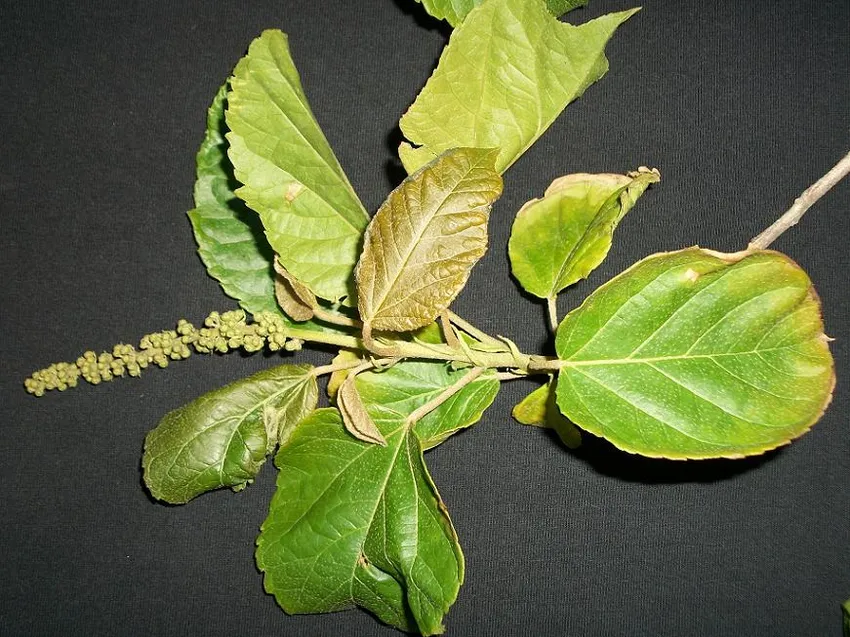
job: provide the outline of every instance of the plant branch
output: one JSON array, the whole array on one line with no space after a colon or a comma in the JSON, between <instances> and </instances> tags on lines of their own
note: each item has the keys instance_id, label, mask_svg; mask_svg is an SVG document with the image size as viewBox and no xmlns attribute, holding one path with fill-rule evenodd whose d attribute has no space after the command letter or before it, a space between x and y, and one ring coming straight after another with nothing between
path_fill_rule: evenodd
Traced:
<instances>
[{"instance_id":1,"label":"plant branch","mask_svg":"<svg viewBox=\"0 0 850 637\"><path fill-rule=\"evenodd\" d=\"M850 172L850 153L848 153L828 172L808 188L796 199L791 207L775 222L750 242L747 250L759 250L766 249L782 234L791 227L798 223L807 210L843 178Z\"/></svg>"},{"instance_id":2,"label":"plant branch","mask_svg":"<svg viewBox=\"0 0 850 637\"><path fill-rule=\"evenodd\" d=\"M316 367L312 371L312 375L319 376L329 374L339 371L351 369L355 369L361 371L393 364L399 359L393 358L384 358L382 359L375 359L368 361L358 360L332 364Z\"/></svg>"}]
</instances>

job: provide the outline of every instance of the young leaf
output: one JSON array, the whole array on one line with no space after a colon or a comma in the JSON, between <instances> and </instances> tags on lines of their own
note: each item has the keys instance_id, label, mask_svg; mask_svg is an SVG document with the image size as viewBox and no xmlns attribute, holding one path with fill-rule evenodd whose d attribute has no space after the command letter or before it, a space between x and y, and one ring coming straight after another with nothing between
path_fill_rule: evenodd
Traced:
<instances>
[{"instance_id":1,"label":"young leaf","mask_svg":"<svg viewBox=\"0 0 850 637\"><path fill-rule=\"evenodd\" d=\"M434 321L462 289L473 266L487 249L487 223L491 204L501 195L502 180L492 167L497 153L493 150L462 148L450 151L406 180L391 193L374 217L366 232L363 251L357 266L356 274L359 312L365 326L379 330L406 331L422 327Z\"/></svg>"},{"instance_id":2,"label":"young leaf","mask_svg":"<svg viewBox=\"0 0 850 637\"><path fill-rule=\"evenodd\" d=\"M188 212L192 225L200 256L210 275L219 281L226 294L236 299L242 308L254 315L264 311L280 313L275 298L272 266L273 252L265 238L260 220L233 192L234 177L226 154L228 145L224 136L226 129L224 114L227 90L224 84L217 93L208 111L206 134L196 157L197 175L194 192L195 208Z\"/></svg>"},{"instance_id":3,"label":"young leaf","mask_svg":"<svg viewBox=\"0 0 850 637\"><path fill-rule=\"evenodd\" d=\"M482 0L415 0L422 4L428 14L438 19L444 19L455 28L474 7L482 3ZM584 6L588 3L588 0L546 0L547 7L552 15L558 17L573 9Z\"/></svg>"},{"instance_id":4,"label":"young leaf","mask_svg":"<svg viewBox=\"0 0 850 637\"><path fill-rule=\"evenodd\" d=\"M209 393L166 415L159 424L146 438L142 463L145 481L153 497L174 504L184 503L204 492L224 487L242 488L253 479L278 441L285 442L295 425L316 407L318 395L316 380L310 365L285 365L264 371Z\"/></svg>"},{"instance_id":5,"label":"young leaf","mask_svg":"<svg viewBox=\"0 0 850 637\"><path fill-rule=\"evenodd\" d=\"M420 451L438 444L457 431L475 423L494 399L500 384L492 374L479 377L414 424L407 423L405 418L465 375L465 371L451 372L443 362L404 362L379 372L365 372L356 376L357 391L387 446L359 442L343 430L342 416L334 409L319 410L300 424L290 444L279 453L275 462L281 470L276 495L258 541L257 562L266 575L266 590L275 595L282 607L290 613L330 612L354 605L364 607L386 622L405 630L433 634L441 632L442 618L455 599L463 577L463 560L452 525L424 464Z\"/></svg>"},{"instance_id":6,"label":"young leaf","mask_svg":"<svg viewBox=\"0 0 850 637\"><path fill-rule=\"evenodd\" d=\"M788 258L776 252L760 251L729 255L694 248L648 257L600 288L562 322L557 331L556 350L563 363L557 383L557 405L572 422L629 452L675 459L737 457L758 454L787 443L806 432L827 407L835 380L833 363L823 331L819 302L806 273Z\"/></svg>"},{"instance_id":7,"label":"young leaf","mask_svg":"<svg viewBox=\"0 0 850 637\"><path fill-rule=\"evenodd\" d=\"M332 401L336 400L339 388L348 376L351 370L352 369L342 369L332 372L328 380L327 389L328 396ZM344 363L354 363L361 360L359 355L351 350L341 349L338 353L332 360L332 364L336 365Z\"/></svg>"},{"instance_id":8,"label":"young leaf","mask_svg":"<svg viewBox=\"0 0 850 637\"><path fill-rule=\"evenodd\" d=\"M554 384L550 382L538 387L512 409L512 416L521 424L554 429L565 445L571 449L577 449L581 444L581 434L577 427L561 414L555 402Z\"/></svg>"},{"instance_id":9,"label":"young leaf","mask_svg":"<svg viewBox=\"0 0 850 637\"><path fill-rule=\"evenodd\" d=\"M337 396L337 404L345 426L346 430L356 438L365 442L386 446L386 442L369 415L356 388L356 376L350 373L341 384Z\"/></svg>"},{"instance_id":10,"label":"young leaf","mask_svg":"<svg viewBox=\"0 0 850 637\"><path fill-rule=\"evenodd\" d=\"M388 445L380 446L355 440L343 430L341 416L336 409L320 409L303 421L275 461L280 469L276 492L257 542L257 564L265 576L265 587L288 613L332 612L356 605L365 608L390 624L427 635L442 633L442 619L454 601L463 578L464 560L451 522L427 472L417 436L405 426L404 417L387 411L372 414Z\"/></svg>"},{"instance_id":11,"label":"young leaf","mask_svg":"<svg viewBox=\"0 0 850 637\"><path fill-rule=\"evenodd\" d=\"M227 137L230 143L229 155L237 178L244 185L236 193L261 217L269 242L288 271L320 297L335 301L352 293L352 272L356 262L363 231L368 223L368 215L357 197L312 114L290 55L286 36L279 31L268 30L251 44L248 54L236 67L228 96L227 123L231 131Z\"/></svg>"},{"instance_id":12,"label":"young leaf","mask_svg":"<svg viewBox=\"0 0 850 637\"><path fill-rule=\"evenodd\" d=\"M588 86L602 77L609 67L603 49L618 26L637 10L607 15L577 27L561 22L551 15L542 0L489 0L473 10L452 34L436 69L413 104L400 120L401 130L409 141L401 144L399 154L409 174L448 149L461 146L499 149L495 170L502 172L521 156L554 121L567 104L580 96Z\"/></svg>"},{"instance_id":13,"label":"young leaf","mask_svg":"<svg viewBox=\"0 0 850 637\"><path fill-rule=\"evenodd\" d=\"M508 249L513 274L525 290L541 298L554 298L561 290L586 277L603 261L610 248L614 231L619 222L649 185L660 180L658 172L642 169L628 175L600 174L577 174L559 178L550 185L542 199L535 199L525 204L518 213L512 228Z\"/></svg>"},{"instance_id":14,"label":"young leaf","mask_svg":"<svg viewBox=\"0 0 850 637\"><path fill-rule=\"evenodd\" d=\"M279 305L288 316L296 321L307 321L313 317L317 301L315 296L310 289L290 274L276 257L274 261L274 268L277 276L275 282L275 295Z\"/></svg>"}]
</instances>

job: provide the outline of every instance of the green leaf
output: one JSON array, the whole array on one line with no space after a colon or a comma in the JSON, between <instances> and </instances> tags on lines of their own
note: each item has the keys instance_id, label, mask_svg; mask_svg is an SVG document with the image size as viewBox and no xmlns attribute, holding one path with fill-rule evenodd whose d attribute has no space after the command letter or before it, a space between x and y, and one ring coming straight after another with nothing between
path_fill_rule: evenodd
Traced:
<instances>
[{"instance_id":1,"label":"green leaf","mask_svg":"<svg viewBox=\"0 0 850 637\"><path fill-rule=\"evenodd\" d=\"M513 274L525 290L541 298L554 298L561 290L586 277L603 261L611 246L614 231L619 222L649 185L660 180L658 172L640 169L628 175L602 174L574 174L556 179L549 187L542 199L535 199L525 204L519 212L513 225L508 245L508 250Z\"/></svg>"},{"instance_id":2,"label":"green leaf","mask_svg":"<svg viewBox=\"0 0 850 637\"><path fill-rule=\"evenodd\" d=\"M443 19L453 26L460 24L469 12L476 6L480 5L483 0L415 0L422 4L428 14L438 19ZM588 0L546 0L547 7L554 17L560 16L573 9L587 5Z\"/></svg>"},{"instance_id":3,"label":"green leaf","mask_svg":"<svg viewBox=\"0 0 850 637\"><path fill-rule=\"evenodd\" d=\"M581 435L580 430L560 413L555 401L554 383L550 381L534 390L512 409L512 416L520 423L526 425L553 429L568 448L575 449L581 445Z\"/></svg>"},{"instance_id":4,"label":"green leaf","mask_svg":"<svg viewBox=\"0 0 850 637\"><path fill-rule=\"evenodd\" d=\"M235 180L226 154L228 145L224 136L226 129L224 117L227 89L226 85L220 88L208 111L206 134L196 157L197 175L194 194L195 208L188 212L192 225L200 256L210 275L219 281L226 294L238 300L241 307L252 314L268 311L279 314L274 291L274 278L272 269L273 251L265 239L259 218L238 199L233 191Z\"/></svg>"},{"instance_id":5,"label":"green leaf","mask_svg":"<svg viewBox=\"0 0 850 637\"><path fill-rule=\"evenodd\" d=\"M310 365L283 365L259 373L209 393L166 415L155 429L147 435L142 463L145 481L153 497L173 504L184 503L205 492L224 487L242 488L253 479L278 441L284 444L299 421L316 407L318 395L317 384Z\"/></svg>"},{"instance_id":6,"label":"green leaf","mask_svg":"<svg viewBox=\"0 0 850 637\"><path fill-rule=\"evenodd\" d=\"M578 26L562 23L550 14L542 0L489 0L472 11L452 34L435 70L416 100L400 121L401 130L409 141L401 144L399 151L402 162L410 174L446 150L457 147L498 148L496 168L501 173L520 157L554 121L564 108L607 72L608 62L604 54L605 45L619 25L631 16L636 10L607 15Z\"/></svg>"},{"instance_id":7,"label":"green leaf","mask_svg":"<svg viewBox=\"0 0 850 637\"><path fill-rule=\"evenodd\" d=\"M465 285L472 267L485 252L487 245L487 225L491 204L501 195L502 181L493 168L496 152L492 150L461 148L450 151L406 180L391 193L374 217L366 232L363 250L356 271L359 313L366 329L405 331L423 327L432 322L451 302Z\"/></svg>"},{"instance_id":8,"label":"green leaf","mask_svg":"<svg viewBox=\"0 0 850 637\"><path fill-rule=\"evenodd\" d=\"M357 387L362 399L372 411L386 410L390 413L408 414L438 396L467 373L467 369L453 370L444 362L424 362L405 361L382 371L369 371L357 375ZM477 422L483 413L492 403L501 385L492 372L488 372L472 382L433 411L416 423L415 430L425 450L433 448L458 431Z\"/></svg>"},{"instance_id":9,"label":"green leaf","mask_svg":"<svg viewBox=\"0 0 850 637\"><path fill-rule=\"evenodd\" d=\"M572 422L625 450L643 455L678 459L736 457L759 454L787 443L806 432L820 416L829 401L835 380L833 362L823 330L819 302L806 273L787 257L777 252L759 251L729 255L694 248L648 257L595 291L582 306L566 317L557 330L556 350L563 363L557 383L557 405Z\"/></svg>"},{"instance_id":10,"label":"green leaf","mask_svg":"<svg viewBox=\"0 0 850 637\"><path fill-rule=\"evenodd\" d=\"M300 424L288 445L280 451L275 461L280 469L277 491L258 540L257 563L265 575L265 587L288 613L330 612L358 605L394 626L428 635L442 632L442 619L454 601L463 578L463 557L446 509L425 467L421 450L476 422L495 396L500 384L492 374L478 378L412 426L405 419L417 408L432 400L466 373L449 371L443 362L403 362L381 372L367 372L357 376L357 388L371 418L388 445L381 446L357 440L344 430L341 415L334 409L318 410Z\"/></svg>"},{"instance_id":11,"label":"green leaf","mask_svg":"<svg viewBox=\"0 0 850 637\"><path fill-rule=\"evenodd\" d=\"M376 421L386 440L386 447L358 441L345 432L338 410L321 408L302 422L290 442L275 458L280 471L276 492L258 539L257 564L265 575L265 587L288 614L331 612L358 605L405 630L417 630L425 635L442 633L442 619L455 599L463 578L464 560L450 521L425 468L416 435L405 428L403 418L380 419ZM386 592L377 589L376 582L383 582Z\"/></svg>"},{"instance_id":12,"label":"green leaf","mask_svg":"<svg viewBox=\"0 0 850 637\"><path fill-rule=\"evenodd\" d=\"M287 271L322 298L335 301L352 294L352 274L368 215L357 197L311 112L290 54L286 36L278 30L268 30L254 41L234 71L226 114L230 147L228 153L235 169L236 178L245 185L236 192L261 217L268 239Z\"/></svg>"}]
</instances>

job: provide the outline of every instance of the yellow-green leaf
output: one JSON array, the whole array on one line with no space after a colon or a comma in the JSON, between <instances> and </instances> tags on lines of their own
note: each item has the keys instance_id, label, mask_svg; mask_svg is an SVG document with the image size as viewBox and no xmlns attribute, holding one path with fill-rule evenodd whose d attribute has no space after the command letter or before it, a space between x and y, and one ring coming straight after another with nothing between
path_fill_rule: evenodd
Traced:
<instances>
[{"instance_id":1,"label":"yellow-green leaf","mask_svg":"<svg viewBox=\"0 0 850 637\"><path fill-rule=\"evenodd\" d=\"M648 257L595 291L582 306L566 317L557 330L556 349L562 364L557 383L557 405L572 422L630 452L673 459L735 457L759 454L787 443L806 432L819 418L829 401L835 380L833 362L823 330L819 301L805 272L785 255L767 250L731 255L694 248Z\"/></svg>"},{"instance_id":2,"label":"yellow-green leaf","mask_svg":"<svg viewBox=\"0 0 850 637\"><path fill-rule=\"evenodd\" d=\"M374 217L366 232L363 250L356 272L359 313L366 327L378 330L405 331L423 327L432 322L451 302L465 285L472 267L485 252L487 245L487 225L491 204L501 195L502 181L493 168L497 151L469 148L451 150L407 179L393 191Z\"/></svg>"},{"instance_id":3,"label":"yellow-green leaf","mask_svg":"<svg viewBox=\"0 0 850 637\"><path fill-rule=\"evenodd\" d=\"M483 0L415 0L421 3L428 13L435 18L443 19L453 26L457 26L475 6L480 5ZM588 0L546 0L547 7L554 17L560 16L573 9L587 5Z\"/></svg>"},{"instance_id":4,"label":"yellow-green leaf","mask_svg":"<svg viewBox=\"0 0 850 637\"><path fill-rule=\"evenodd\" d=\"M398 154L410 174L446 150L457 147L498 148L496 170L503 173L552 124L564 108L607 72L608 62L604 53L605 46L618 26L637 10L607 15L578 26L562 23L549 12L543 0L488 0L471 11L461 25L454 30L434 72L413 104L400 120L400 128L408 141L401 144Z\"/></svg>"},{"instance_id":5,"label":"yellow-green leaf","mask_svg":"<svg viewBox=\"0 0 850 637\"><path fill-rule=\"evenodd\" d=\"M554 388L552 383L546 383L533 391L512 409L512 415L520 424L554 429L564 444L571 449L579 447L581 443L581 434L577 427L563 416L556 405Z\"/></svg>"},{"instance_id":6,"label":"yellow-green leaf","mask_svg":"<svg viewBox=\"0 0 850 637\"><path fill-rule=\"evenodd\" d=\"M287 37L280 31L268 30L252 43L246 56L238 64L231 79L226 116L230 146L228 153L238 179L243 185L236 194L261 216L268 240L286 269L321 298L336 301L351 294L353 290L352 274L368 215L356 195L311 112L289 51Z\"/></svg>"},{"instance_id":7,"label":"yellow-green leaf","mask_svg":"<svg viewBox=\"0 0 850 637\"><path fill-rule=\"evenodd\" d=\"M508 250L513 274L525 290L541 298L553 298L563 289L584 278L603 261L611 246L614 231L619 222L649 185L659 180L659 173L644 168L627 175L605 174L575 174L556 179L547 189L543 198L530 201L521 208L514 221L508 245Z\"/></svg>"}]
</instances>

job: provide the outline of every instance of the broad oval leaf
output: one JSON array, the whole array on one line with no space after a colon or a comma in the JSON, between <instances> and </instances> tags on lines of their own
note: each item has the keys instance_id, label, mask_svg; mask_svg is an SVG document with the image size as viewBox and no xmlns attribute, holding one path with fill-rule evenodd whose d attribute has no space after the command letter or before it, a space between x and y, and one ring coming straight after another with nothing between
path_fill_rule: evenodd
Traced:
<instances>
[{"instance_id":1,"label":"broad oval leaf","mask_svg":"<svg viewBox=\"0 0 850 637\"><path fill-rule=\"evenodd\" d=\"M311 112L290 54L286 36L280 31L268 30L252 43L246 56L237 64L231 84L226 115L230 147L228 151L237 178L243 185L236 194L260 215L269 242L288 271L321 298L336 301L352 294L352 275L363 233L369 219Z\"/></svg>"},{"instance_id":2,"label":"broad oval leaf","mask_svg":"<svg viewBox=\"0 0 850 637\"><path fill-rule=\"evenodd\" d=\"M448 152L406 180L391 193L374 217L366 232L363 250L356 271L359 312L364 324L378 330L405 331L427 326L446 308L465 285L472 267L487 249L487 224L491 205L501 194L502 180L492 167L497 151L485 149L459 148Z\"/></svg>"},{"instance_id":3,"label":"broad oval leaf","mask_svg":"<svg viewBox=\"0 0 850 637\"><path fill-rule=\"evenodd\" d=\"M483 0L415 0L422 4L428 14L438 19L443 19L453 26L457 26L475 6L481 4ZM560 16L573 9L587 5L588 0L546 0L548 10L555 16Z\"/></svg>"},{"instance_id":4,"label":"broad oval leaf","mask_svg":"<svg viewBox=\"0 0 850 637\"><path fill-rule=\"evenodd\" d=\"M508 251L513 274L525 290L541 298L554 298L561 290L586 277L603 261L611 246L614 231L620 221L650 184L659 181L659 172L640 169L627 175L605 174L574 174L557 179L550 185L542 199L535 199L525 204L518 213L513 225L508 245Z\"/></svg>"},{"instance_id":5,"label":"broad oval leaf","mask_svg":"<svg viewBox=\"0 0 850 637\"><path fill-rule=\"evenodd\" d=\"M234 193L235 179L226 155L228 144L225 138L226 128L224 114L227 90L226 84L217 93L208 111L206 133L196 157L197 177L194 192L195 208L188 212L200 256L210 275L219 281L225 293L237 300L242 308L253 314L267 311L280 314L275 298L272 262L274 253L265 238L260 220Z\"/></svg>"},{"instance_id":6,"label":"broad oval leaf","mask_svg":"<svg viewBox=\"0 0 850 637\"><path fill-rule=\"evenodd\" d=\"M581 444L581 434L577 427L563 416L556 405L555 399L554 382L549 382L534 390L512 409L512 416L520 423L526 425L553 429L568 449L577 449Z\"/></svg>"},{"instance_id":7,"label":"broad oval leaf","mask_svg":"<svg viewBox=\"0 0 850 637\"><path fill-rule=\"evenodd\" d=\"M768 251L729 255L694 248L648 257L600 288L560 324L555 345L563 365L558 376L557 401L562 412L577 425L632 453L673 459L735 457L759 454L787 443L808 430L827 406L835 380L833 363L824 334L818 299L805 272L785 255Z\"/></svg>"},{"instance_id":8,"label":"broad oval leaf","mask_svg":"<svg viewBox=\"0 0 850 637\"><path fill-rule=\"evenodd\" d=\"M410 174L448 149L458 147L499 148L496 170L502 172L521 156L554 121L564 108L607 72L608 64L603 49L618 26L637 10L607 15L578 26L563 23L553 17L542 0L489 0L470 12L461 25L454 30L434 72L413 104L400 120L400 128L408 141L401 144L398 154Z\"/></svg>"},{"instance_id":9,"label":"broad oval leaf","mask_svg":"<svg viewBox=\"0 0 850 637\"><path fill-rule=\"evenodd\" d=\"M166 415L155 429L147 435L142 463L145 482L154 498L175 504L184 503L205 492L223 487L242 488L253 479L278 441L284 444L299 421L316 407L318 396L317 384L310 365L284 365L264 371L209 393Z\"/></svg>"}]
</instances>

